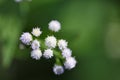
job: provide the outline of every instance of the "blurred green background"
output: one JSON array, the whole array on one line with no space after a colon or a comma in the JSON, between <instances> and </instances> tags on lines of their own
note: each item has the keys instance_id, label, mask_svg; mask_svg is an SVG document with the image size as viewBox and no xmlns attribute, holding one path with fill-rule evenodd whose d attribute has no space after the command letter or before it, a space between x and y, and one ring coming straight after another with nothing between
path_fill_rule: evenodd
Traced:
<instances>
[{"instance_id":1,"label":"blurred green background","mask_svg":"<svg viewBox=\"0 0 120 80\"><path fill-rule=\"evenodd\" d=\"M120 80L120 4L119 0L32 0L32 2L25 1L20 3L17 3L13 0L0 0L0 80ZM73 50L73 55L77 57L76 58L78 62L76 68L73 69L68 71L66 70L64 74L59 76L54 75L52 71L52 69L54 61L42 59L40 61L36 61L30 58L30 51L29 49L21 50L19 48L19 42L20 44L19 38L22 33L23 32L27 31L31 31L33 27L39 26L42 30L45 35L41 35L43 39L48 33L48 25L49 21L54 20L54 19L60 21L62 26L62 30L54 35L58 37L58 38L62 38L66 39L69 43L69 47Z\"/></svg>"}]
</instances>

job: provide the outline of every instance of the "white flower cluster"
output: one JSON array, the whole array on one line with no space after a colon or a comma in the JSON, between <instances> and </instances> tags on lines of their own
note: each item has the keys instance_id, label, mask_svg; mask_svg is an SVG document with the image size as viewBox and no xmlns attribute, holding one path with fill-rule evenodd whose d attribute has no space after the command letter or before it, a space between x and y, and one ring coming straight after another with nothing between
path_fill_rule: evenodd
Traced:
<instances>
[{"instance_id":1,"label":"white flower cluster","mask_svg":"<svg viewBox=\"0 0 120 80\"><path fill-rule=\"evenodd\" d=\"M47 59L54 57L53 56L53 50L49 49L47 49L46 51L45 49L43 56Z\"/></svg>"},{"instance_id":2,"label":"white flower cluster","mask_svg":"<svg viewBox=\"0 0 120 80\"><path fill-rule=\"evenodd\" d=\"M30 45L32 40L32 35L28 32L23 33L20 38L20 39L24 44L29 45Z\"/></svg>"},{"instance_id":3,"label":"white flower cluster","mask_svg":"<svg viewBox=\"0 0 120 80\"><path fill-rule=\"evenodd\" d=\"M61 24L56 20L52 20L49 24L49 28L51 31L58 32L61 28Z\"/></svg>"},{"instance_id":4,"label":"white flower cluster","mask_svg":"<svg viewBox=\"0 0 120 80\"><path fill-rule=\"evenodd\" d=\"M42 33L42 31L40 31L40 28L33 28L32 33L34 36L39 37Z\"/></svg>"},{"instance_id":5,"label":"white flower cluster","mask_svg":"<svg viewBox=\"0 0 120 80\"><path fill-rule=\"evenodd\" d=\"M40 28L33 28L32 32L30 33L29 32L26 32L21 35L20 39L23 44L25 44L25 45L31 45L32 51L31 51L31 56L33 59L39 60L41 57L42 56L42 53L40 49L40 41L37 40L37 39L33 40L33 36L36 36L37 35L37 37L40 36L40 34L43 33L40 31ZM32 35L33 34L33 36ZM32 34L31 33L32 33Z\"/></svg>"},{"instance_id":6,"label":"white flower cluster","mask_svg":"<svg viewBox=\"0 0 120 80\"><path fill-rule=\"evenodd\" d=\"M53 68L53 72L57 75L63 74L64 72L64 68L63 67L59 65L55 65Z\"/></svg>"},{"instance_id":7,"label":"white flower cluster","mask_svg":"<svg viewBox=\"0 0 120 80\"><path fill-rule=\"evenodd\" d=\"M39 60L41 58L42 54L41 50L39 49L34 49L36 50L32 50L31 53L31 57L34 59Z\"/></svg>"},{"instance_id":8,"label":"white flower cluster","mask_svg":"<svg viewBox=\"0 0 120 80\"><path fill-rule=\"evenodd\" d=\"M72 50L68 48L68 43L67 41L63 39L59 39L59 41L54 35L50 35L48 36L43 40L41 40L43 39L38 37L42 34L42 30L41 32L40 28L36 27L38 28L33 28L32 32L31 33L27 32L23 33L20 38L21 42L26 45L30 45L32 50L31 53L31 57L36 60L39 60L42 56L47 59L50 59L54 57L56 61L55 65L54 63L53 72L57 75L59 75L64 73L64 69L68 69L69 70L75 67L77 62L73 56L72 58ZM52 20L48 25L49 30L53 31L54 32L58 32L61 28L61 24L56 20ZM41 49L42 47L42 51ZM61 51L58 51L59 50Z\"/></svg>"},{"instance_id":9,"label":"white flower cluster","mask_svg":"<svg viewBox=\"0 0 120 80\"><path fill-rule=\"evenodd\" d=\"M45 40L45 45L49 48L55 48L56 46L57 41L55 37L53 36L48 36Z\"/></svg>"}]
</instances>

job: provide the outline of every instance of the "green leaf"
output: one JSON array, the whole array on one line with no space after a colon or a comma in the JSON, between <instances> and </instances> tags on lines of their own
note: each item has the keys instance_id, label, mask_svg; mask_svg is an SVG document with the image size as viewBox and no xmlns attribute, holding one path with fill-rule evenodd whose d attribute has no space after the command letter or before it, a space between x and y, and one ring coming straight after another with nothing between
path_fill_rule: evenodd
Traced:
<instances>
[{"instance_id":1,"label":"green leaf","mask_svg":"<svg viewBox=\"0 0 120 80\"><path fill-rule=\"evenodd\" d=\"M9 67L11 63L14 56L14 53L16 52L14 52L17 46L18 38L18 36L21 30L20 23L19 19L15 16L11 15L7 16L8 15L1 15L0 18L1 25L0 23L1 28L0 26L1 32L1 39L2 37L1 41L3 42L2 47L2 62L3 66L7 68L8 67Z\"/></svg>"}]
</instances>

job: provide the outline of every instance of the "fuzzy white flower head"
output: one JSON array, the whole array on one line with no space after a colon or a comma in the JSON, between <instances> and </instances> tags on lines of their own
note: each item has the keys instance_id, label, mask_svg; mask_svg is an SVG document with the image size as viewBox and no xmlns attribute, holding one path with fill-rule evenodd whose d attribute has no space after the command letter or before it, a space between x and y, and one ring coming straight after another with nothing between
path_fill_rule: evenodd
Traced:
<instances>
[{"instance_id":1,"label":"fuzzy white flower head","mask_svg":"<svg viewBox=\"0 0 120 80\"><path fill-rule=\"evenodd\" d=\"M60 50L61 50L65 49L68 45L68 42L65 40L62 39L58 41L58 46Z\"/></svg>"},{"instance_id":2,"label":"fuzzy white flower head","mask_svg":"<svg viewBox=\"0 0 120 80\"><path fill-rule=\"evenodd\" d=\"M57 21L57 20L53 20L47 25L49 25L49 29L55 32L57 32L61 29L61 25L60 22Z\"/></svg>"},{"instance_id":3,"label":"fuzzy white flower head","mask_svg":"<svg viewBox=\"0 0 120 80\"><path fill-rule=\"evenodd\" d=\"M57 75L63 74L64 72L64 70L62 66L56 65L53 67L53 72Z\"/></svg>"},{"instance_id":4,"label":"fuzzy white flower head","mask_svg":"<svg viewBox=\"0 0 120 80\"><path fill-rule=\"evenodd\" d=\"M47 49L46 51L45 49L43 56L47 59L54 57L53 56L53 51L51 49Z\"/></svg>"},{"instance_id":5,"label":"fuzzy white flower head","mask_svg":"<svg viewBox=\"0 0 120 80\"><path fill-rule=\"evenodd\" d=\"M41 58L42 54L41 50L37 49L36 50L32 50L31 53L31 57L34 59L39 60Z\"/></svg>"},{"instance_id":6,"label":"fuzzy white flower head","mask_svg":"<svg viewBox=\"0 0 120 80\"><path fill-rule=\"evenodd\" d=\"M74 57L69 57L67 58L66 59L66 60L64 64L65 68L67 69L71 69L75 67L77 62L76 61Z\"/></svg>"},{"instance_id":7,"label":"fuzzy white flower head","mask_svg":"<svg viewBox=\"0 0 120 80\"><path fill-rule=\"evenodd\" d=\"M55 37L53 36L48 36L45 40L45 45L49 48L55 48L56 46L57 41Z\"/></svg>"},{"instance_id":8,"label":"fuzzy white flower head","mask_svg":"<svg viewBox=\"0 0 120 80\"><path fill-rule=\"evenodd\" d=\"M72 53L72 51L68 48L64 48L66 49L62 50L62 55L64 58L71 57Z\"/></svg>"},{"instance_id":9,"label":"fuzzy white flower head","mask_svg":"<svg viewBox=\"0 0 120 80\"><path fill-rule=\"evenodd\" d=\"M22 42L23 43L27 45L30 45L30 43L32 40L32 35L28 32L26 32L22 34L20 38L20 39Z\"/></svg>"},{"instance_id":10,"label":"fuzzy white flower head","mask_svg":"<svg viewBox=\"0 0 120 80\"><path fill-rule=\"evenodd\" d=\"M42 31L40 31L40 28L33 28L32 33L33 35L37 37L41 35L42 33Z\"/></svg>"},{"instance_id":11,"label":"fuzzy white flower head","mask_svg":"<svg viewBox=\"0 0 120 80\"><path fill-rule=\"evenodd\" d=\"M35 49L39 49L40 45L40 42L38 40L34 40L31 45L31 46L33 50Z\"/></svg>"}]
</instances>

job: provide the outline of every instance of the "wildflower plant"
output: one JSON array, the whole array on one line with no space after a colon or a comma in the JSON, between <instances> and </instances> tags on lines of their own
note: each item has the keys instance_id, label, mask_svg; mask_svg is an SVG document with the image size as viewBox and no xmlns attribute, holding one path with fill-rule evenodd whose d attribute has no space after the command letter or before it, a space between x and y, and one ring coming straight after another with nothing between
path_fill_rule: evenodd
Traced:
<instances>
[{"instance_id":1,"label":"wildflower plant","mask_svg":"<svg viewBox=\"0 0 120 80\"><path fill-rule=\"evenodd\" d=\"M23 44L27 46L30 46L31 50L32 48L31 53L31 58L35 59L36 60L40 60L42 56L46 59L49 59L54 58L55 60L55 64L53 66L53 72L57 75L63 74L65 69L68 69L69 70L75 67L77 62L75 58L76 57L72 57L72 50L68 48L68 42L66 40L62 39L57 39L53 34L51 35L47 35L45 39L43 40L42 40L39 38L42 34L41 28L36 27L35 29L34 27L31 33L29 32L25 32L21 35L20 40L22 43ZM59 22L56 20L52 20L48 25L48 29L52 31L53 32L57 32L61 29L61 25L60 22Z\"/></svg>"}]
</instances>

